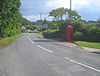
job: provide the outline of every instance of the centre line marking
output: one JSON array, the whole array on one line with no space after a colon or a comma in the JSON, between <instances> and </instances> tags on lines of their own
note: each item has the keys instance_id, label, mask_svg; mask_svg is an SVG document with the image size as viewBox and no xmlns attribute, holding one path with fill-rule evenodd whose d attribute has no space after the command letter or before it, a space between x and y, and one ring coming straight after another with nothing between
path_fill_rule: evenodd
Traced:
<instances>
[{"instance_id":1,"label":"centre line marking","mask_svg":"<svg viewBox=\"0 0 100 76\"><path fill-rule=\"evenodd\" d=\"M92 67L84 64L71 59L67 57L64 58L72 62L85 67L95 71L100 73L100 70ZM31 44L34 44L38 47L42 49L51 53L52 53L54 52L50 50L43 47L39 45L36 45L35 42L32 41L28 35L28 39L33 43Z\"/></svg>"},{"instance_id":2,"label":"centre line marking","mask_svg":"<svg viewBox=\"0 0 100 76\"><path fill-rule=\"evenodd\" d=\"M48 52L52 53L54 52L41 46L36 44L36 43L31 40L29 36L28 35L28 39L32 42L31 43L44 50Z\"/></svg>"},{"instance_id":3,"label":"centre line marking","mask_svg":"<svg viewBox=\"0 0 100 76\"><path fill-rule=\"evenodd\" d=\"M84 64L71 59L67 57L64 58L72 62L85 67L91 69L100 73L100 70L92 67Z\"/></svg>"},{"instance_id":4,"label":"centre line marking","mask_svg":"<svg viewBox=\"0 0 100 76\"><path fill-rule=\"evenodd\" d=\"M52 53L54 52L50 50L43 47L39 45L37 45L38 47L51 53Z\"/></svg>"},{"instance_id":5,"label":"centre line marking","mask_svg":"<svg viewBox=\"0 0 100 76\"><path fill-rule=\"evenodd\" d=\"M30 43L34 44L36 43L32 41L28 35L28 39L32 42Z\"/></svg>"}]
</instances>

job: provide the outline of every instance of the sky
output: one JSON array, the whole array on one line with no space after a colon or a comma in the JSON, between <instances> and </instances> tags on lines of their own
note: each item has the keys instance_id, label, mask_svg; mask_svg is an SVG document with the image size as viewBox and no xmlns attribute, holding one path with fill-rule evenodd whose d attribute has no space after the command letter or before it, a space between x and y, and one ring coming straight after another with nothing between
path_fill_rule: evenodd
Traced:
<instances>
[{"instance_id":1,"label":"sky","mask_svg":"<svg viewBox=\"0 0 100 76\"><path fill-rule=\"evenodd\" d=\"M70 6L70 0L21 0L21 4L22 4L20 8L20 11L23 17L31 21L35 21L40 19L40 12L42 15L42 20L45 19L51 20L53 18L49 17L48 16L49 12L54 9L62 7L67 8L71 7ZM87 20L92 20L96 21L100 16L100 0L72 0L72 9L77 11L78 13L82 18L84 20L89 21Z\"/></svg>"}]
</instances>

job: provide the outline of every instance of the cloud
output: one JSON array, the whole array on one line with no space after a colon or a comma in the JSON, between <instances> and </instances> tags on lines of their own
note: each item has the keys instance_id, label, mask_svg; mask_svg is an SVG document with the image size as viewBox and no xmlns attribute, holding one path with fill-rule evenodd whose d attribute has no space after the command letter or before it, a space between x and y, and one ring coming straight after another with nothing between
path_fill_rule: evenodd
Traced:
<instances>
[{"instance_id":1,"label":"cloud","mask_svg":"<svg viewBox=\"0 0 100 76\"><path fill-rule=\"evenodd\" d=\"M50 8L54 8L65 7L69 7L69 3L68 5L69 1L67 0L51 0L47 2L45 6ZM65 1L65 2L64 3L64 1ZM66 4L65 5L65 3L66 3Z\"/></svg>"},{"instance_id":2,"label":"cloud","mask_svg":"<svg viewBox=\"0 0 100 76\"><path fill-rule=\"evenodd\" d=\"M25 18L30 21L34 21L39 20L39 16L37 15L33 15L29 16L22 16Z\"/></svg>"},{"instance_id":3,"label":"cloud","mask_svg":"<svg viewBox=\"0 0 100 76\"><path fill-rule=\"evenodd\" d=\"M23 17L30 21L35 21L40 20L40 15L36 15L26 16L24 15ZM45 14L42 14L42 20L46 19L51 21L53 19L51 17L47 17L49 16Z\"/></svg>"},{"instance_id":4,"label":"cloud","mask_svg":"<svg viewBox=\"0 0 100 76\"><path fill-rule=\"evenodd\" d=\"M39 13L43 12L41 13L43 13L43 18L41 19L45 19L45 18L49 20L50 18L48 17L48 13L53 9L62 7L69 8L70 6L70 0L21 0L22 6L21 4L20 10L21 8L20 12L22 13L23 17L24 17L29 20L32 21L40 20L39 19ZM100 0L72 0L72 6L73 10L76 10L79 14L80 15L82 16L82 19L88 20L92 20L97 19L100 15L99 16L100 12L100 8L97 7L100 7Z\"/></svg>"},{"instance_id":5,"label":"cloud","mask_svg":"<svg viewBox=\"0 0 100 76\"><path fill-rule=\"evenodd\" d=\"M79 9L83 7L90 7L92 5L90 4L94 4L98 6L100 6L100 0L72 0L72 7L75 9ZM70 0L49 0L46 5L48 7L52 7L50 8L55 7L55 8L62 7L69 8L70 6ZM94 6L94 5L93 5L93 6Z\"/></svg>"},{"instance_id":6,"label":"cloud","mask_svg":"<svg viewBox=\"0 0 100 76\"><path fill-rule=\"evenodd\" d=\"M100 7L100 0L72 0L72 9L77 11L80 16L81 14L82 18L82 19L87 20L96 20L100 15L99 16L100 12L100 8L97 7ZM49 0L45 6L46 7L52 10L53 9L61 7L70 8L70 0Z\"/></svg>"}]
</instances>

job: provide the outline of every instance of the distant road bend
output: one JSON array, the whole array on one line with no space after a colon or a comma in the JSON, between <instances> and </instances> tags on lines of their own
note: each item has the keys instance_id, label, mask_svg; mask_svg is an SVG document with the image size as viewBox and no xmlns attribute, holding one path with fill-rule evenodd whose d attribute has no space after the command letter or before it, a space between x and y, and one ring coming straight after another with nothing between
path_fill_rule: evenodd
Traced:
<instances>
[{"instance_id":1,"label":"distant road bend","mask_svg":"<svg viewBox=\"0 0 100 76\"><path fill-rule=\"evenodd\" d=\"M0 49L0 76L100 76L100 54L91 53L86 51L83 51L83 49L76 48L72 48L58 44L52 41L45 39L41 39L37 37L37 34L24 34L19 38L18 38L15 42L8 46L1 48Z\"/></svg>"}]
</instances>

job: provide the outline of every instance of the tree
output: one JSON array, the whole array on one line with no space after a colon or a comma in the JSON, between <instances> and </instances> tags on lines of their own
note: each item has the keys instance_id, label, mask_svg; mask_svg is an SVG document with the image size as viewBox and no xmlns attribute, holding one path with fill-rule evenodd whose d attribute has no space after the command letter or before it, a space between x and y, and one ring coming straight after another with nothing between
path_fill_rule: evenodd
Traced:
<instances>
[{"instance_id":1,"label":"tree","mask_svg":"<svg viewBox=\"0 0 100 76\"><path fill-rule=\"evenodd\" d=\"M100 16L97 20L98 26L100 26Z\"/></svg>"},{"instance_id":2,"label":"tree","mask_svg":"<svg viewBox=\"0 0 100 76\"><path fill-rule=\"evenodd\" d=\"M81 16L79 15L78 14L76 11L71 11L72 16L72 20L81 20Z\"/></svg>"},{"instance_id":3,"label":"tree","mask_svg":"<svg viewBox=\"0 0 100 76\"><path fill-rule=\"evenodd\" d=\"M49 15L50 16L54 17L55 20L62 20L63 15L67 12L66 11L62 6L61 8L55 9L50 12Z\"/></svg>"},{"instance_id":4,"label":"tree","mask_svg":"<svg viewBox=\"0 0 100 76\"><path fill-rule=\"evenodd\" d=\"M72 20L81 20L81 16L80 15L79 16L77 12L73 10L70 12L70 11L70 9L61 7L62 8L58 8L53 10L49 13L49 16L53 17L55 21L64 19L64 17L63 19L64 15L66 18L65 19L68 20L70 19L70 14L71 13Z\"/></svg>"},{"instance_id":5,"label":"tree","mask_svg":"<svg viewBox=\"0 0 100 76\"><path fill-rule=\"evenodd\" d=\"M20 1L21 0L0 0L0 38L1 36L4 37L14 35L15 35L21 32L20 28L21 26L21 24L19 20L21 16L20 11L19 13L19 8L21 4Z\"/></svg>"}]
</instances>

